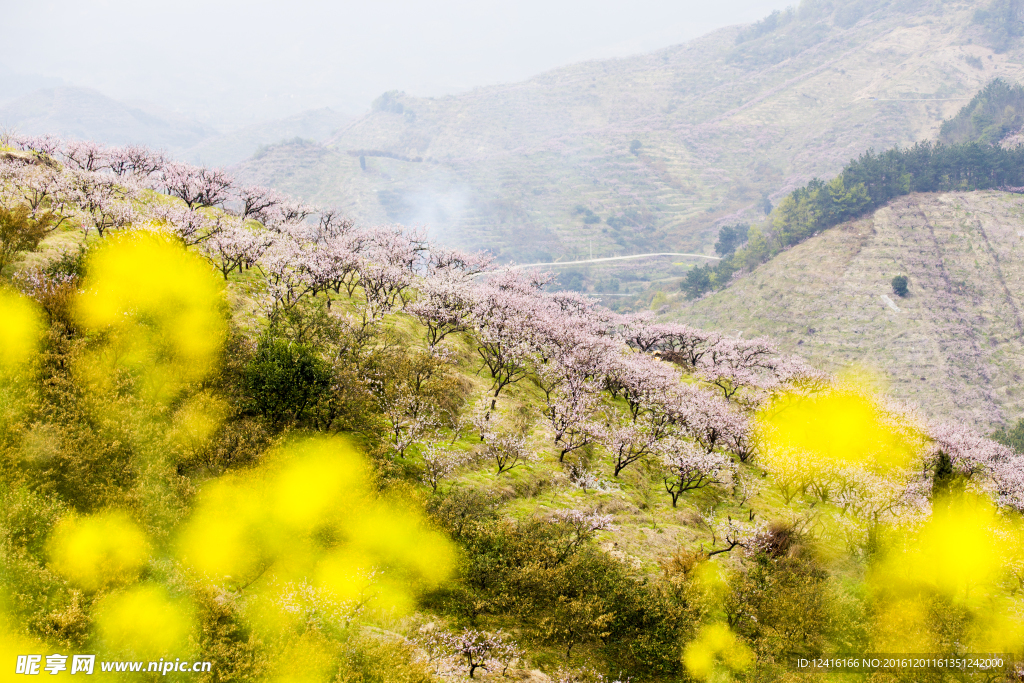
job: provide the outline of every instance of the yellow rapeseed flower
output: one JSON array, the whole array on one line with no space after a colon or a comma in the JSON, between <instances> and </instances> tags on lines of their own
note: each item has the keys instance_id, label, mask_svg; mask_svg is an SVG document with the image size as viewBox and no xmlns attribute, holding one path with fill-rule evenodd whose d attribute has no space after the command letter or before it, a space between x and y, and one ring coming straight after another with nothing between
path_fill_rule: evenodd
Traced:
<instances>
[{"instance_id":1,"label":"yellow rapeseed flower","mask_svg":"<svg viewBox=\"0 0 1024 683\"><path fill-rule=\"evenodd\" d=\"M69 517L61 522L49 540L48 548L51 568L74 584L88 591L94 591L112 583L133 580L149 558L150 547L142 530L124 515L115 511L85 517Z\"/></svg>"}]
</instances>

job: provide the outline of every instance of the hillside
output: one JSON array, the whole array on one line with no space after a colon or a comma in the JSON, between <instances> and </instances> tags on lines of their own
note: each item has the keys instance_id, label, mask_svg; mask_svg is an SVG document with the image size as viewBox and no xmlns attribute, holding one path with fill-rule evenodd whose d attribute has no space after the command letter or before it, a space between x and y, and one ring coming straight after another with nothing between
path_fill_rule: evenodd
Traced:
<instances>
[{"instance_id":1,"label":"hillside","mask_svg":"<svg viewBox=\"0 0 1024 683\"><path fill-rule=\"evenodd\" d=\"M545 73L525 82L479 88L468 93L438 98L414 98L391 92L379 98L373 110L323 145L283 145L264 152L239 167L240 176L317 202L337 204L360 221L426 223L438 239L457 245L488 248L505 258L536 261L666 250L710 252L719 224L760 216L765 193L774 201L813 176L827 177L868 148L882 149L936 136L939 126L996 75L1018 81L1024 73L1019 37L994 36L988 24L974 22L986 2L922 2L803 3L798 11L777 15L751 27L729 27L682 45L630 58L577 64Z\"/></svg>"},{"instance_id":2,"label":"hillside","mask_svg":"<svg viewBox=\"0 0 1024 683\"><path fill-rule=\"evenodd\" d=\"M172 681L491 682L578 683L803 680L793 661L844 651L1024 652L1024 633L1007 630L1024 605L1015 580L1023 559L1024 455L980 437L962 424L928 422L861 383L831 377L757 339L737 339L638 315L618 316L572 292L545 292L544 277L427 243L395 226L362 227L328 210L299 206L289 198L142 150L108 149L74 140L35 148L13 137L0 162L0 477L0 657L27 675L60 670L61 652L95 652L95 672L158 671Z\"/></svg>"},{"instance_id":3,"label":"hillside","mask_svg":"<svg viewBox=\"0 0 1024 683\"><path fill-rule=\"evenodd\" d=\"M186 162L218 167L237 163L253 156L265 145L279 144L283 141L299 139L315 141L326 140L336 131L351 121L352 117L326 107L318 109L309 110L293 116L252 125L206 138L177 155Z\"/></svg>"},{"instance_id":4,"label":"hillside","mask_svg":"<svg viewBox=\"0 0 1024 683\"><path fill-rule=\"evenodd\" d=\"M180 160L212 166L224 166L240 162L258 152L262 146L297 139L317 141L328 139L332 133L350 121L350 117L326 108L306 111L284 119L267 121L228 131L222 131L194 120L142 104L132 105L114 99L94 90L75 87L40 88L6 101L0 98L0 128L26 135L48 135L95 141L110 145L138 144L163 149ZM0 92L17 92L16 87L33 82L26 78L18 79L0 70Z\"/></svg>"},{"instance_id":5,"label":"hillside","mask_svg":"<svg viewBox=\"0 0 1024 683\"><path fill-rule=\"evenodd\" d=\"M917 404L930 415L960 418L983 427L1016 421L1024 412L1024 392L1020 389L1024 354L1024 260L1024 196L987 191L970 193L918 194L898 199L867 218L830 229L782 253L726 289L693 302L675 303L669 317L747 337L768 334L786 350L798 352L822 367L837 369L856 364L884 374L894 395ZM909 278L909 296L900 299L892 291L890 280L901 273Z\"/></svg>"},{"instance_id":6,"label":"hillside","mask_svg":"<svg viewBox=\"0 0 1024 683\"><path fill-rule=\"evenodd\" d=\"M5 104L10 101L40 89L60 87L65 84L62 79L15 71L0 62L0 104Z\"/></svg>"}]
</instances>

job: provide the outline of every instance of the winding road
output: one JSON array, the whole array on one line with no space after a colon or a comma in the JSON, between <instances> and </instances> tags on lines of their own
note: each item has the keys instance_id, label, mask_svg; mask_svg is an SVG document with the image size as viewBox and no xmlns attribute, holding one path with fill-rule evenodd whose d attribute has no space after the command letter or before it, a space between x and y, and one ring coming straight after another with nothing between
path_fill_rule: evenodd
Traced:
<instances>
[{"instance_id":1,"label":"winding road","mask_svg":"<svg viewBox=\"0 0 1024 683\"><path fill-rule=\"evenodd\" d=\"M635 255L597 258L582 260L562 262L555 262L524 264L518 264L510 267L517 268L544 267L572 265L615 261L622 260L637 259L653 257L691 257L704 258L714 260L720 260L720 258L703 254L685 253L648 253Z\"/></svg>"}]
</instances>

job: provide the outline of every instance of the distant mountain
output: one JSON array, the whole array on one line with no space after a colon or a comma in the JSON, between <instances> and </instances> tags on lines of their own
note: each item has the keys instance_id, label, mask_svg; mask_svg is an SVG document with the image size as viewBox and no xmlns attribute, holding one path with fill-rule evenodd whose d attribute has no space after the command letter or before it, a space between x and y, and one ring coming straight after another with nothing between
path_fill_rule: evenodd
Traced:
<instances>
[{"instance_id":1,"label":"distant mountain","mask_svg":"<svg viewBox=\"0 0 1024 683\"><path fill-rule=\"evenodd\" d=\"M37 90L0 105L0 128L31 135L48 134L96 141L112 145L135 143L165 150L176 158L208 166L228 166L250 158L264 146L296 139L323 141L353 119L328 108L310 110L284 119L265 122L225 133L196 121L158 108L147 103L129 104L108 97L94 90L75 87L60 87ZM22 79L12 83L12 87L36 82ZM4 86L4 72L0 71L0 89Z\"/></svg>"},{"instance_id":2,"label":"distant mountain","mask_svg":"<svg viewBox=\"0 0 1024 683\"><path fill-rule=\"evenodd\" d=\"M119 145L136 143L169 150L189 148L217 134L215 130L191 120L179 118L163 118L110 98L94 90L74 86L38 90L0 106L0 126L30 135L50 134L81 139L95 140L106 144Z\"/></svg>"},{"instance_id":3,"label":"distant mountain","mask_svg":"<svg viewBox=\"0 0 1024 683\"><path fill-rule=\"evenodd\" d=\"M829 177L859 153L935 137L940 125L996 75L1015 81L1024 78L1024 52L1017 31L993 31L989 2L814 0L750 26L723 29L688 43L641 56L567 66L519 83L486 87L448 97L415 98L391 92L377 100L373 110L321 146L287 144L268 150L239 166L239 174L315 201L338 204L360 220L429 223L435 236L456 245L490 248L504 257L535 261L656 251L710 251L720 225L758 217L766 196L773 201L815 176Z\"/></svg>"},{"instance_id":4,"label":"distant mountain","mask_svg":"<svg viewBox=\"0 0 1024 683\"><path fill-rule=\"evenodd\" d=\"M39 89L60 87L66 85L62 79L42 76L35 74L29 74L13 71L0 63L0 105Z\"/></svg>"},{"instance_id":5,"label":"distant mountain","mask_svg":"<svg viewBox=\"0 0 1024 683\"><path fill-rule=\"evenodd\" d=\"M968 193L920 194L900 198L870 216L826 231L782 253L726 289L693 302L671 302L668 316L699 326L750 337L768 335L789 350L834 371L852 365L882 373L891 383L891 392L924 408L928 415L961 419L984 428L1015 422L1024 412L1024 195L985 191ZM909 278L908 297L896 296L890 281L899 274Z\"/></svg>"},{"instance_id":6,"label":"distant mountain","mask_svg":"<svg viewBox=\"0 0 1024 683\"><path fill-rule=\"evenodd\" d=\"M205 139L196 145L182 152L180 156L187 161L207 166L224 166L238 163L252 157L264 146L295 140L325 141L339 129L353 120L352 116L344 115L327 107L303 112L294 116L250 126L218 136Z\"/></svg>"}]
</instances>

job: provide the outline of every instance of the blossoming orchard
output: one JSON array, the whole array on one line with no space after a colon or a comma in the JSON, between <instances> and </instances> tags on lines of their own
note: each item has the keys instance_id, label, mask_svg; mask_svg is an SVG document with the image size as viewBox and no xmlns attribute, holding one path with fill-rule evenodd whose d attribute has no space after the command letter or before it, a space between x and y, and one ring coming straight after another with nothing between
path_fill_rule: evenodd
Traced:
<instances>
[{"instance_id":1,"label":"blossoming orchard","mask_svg":"<svg viewBox=\"0 0 1024 683\"><path fill-rule=\"evenodd\" d=\"M298 667L311 680L378 680L374 660L441 679L509 676L513 669L541 668L559 680L647 679L776 680L789 646L813 654L842 646L1021 652L1020 626L1008 627L1024 603L1008 577L1021 577L1019 510L1024 510L1024 456L953 422L937 422L849 380L822 372L763 338L745 339L659 320L649 313L617 314L577 293L552 291L549 274L496 265L486 254L447 249L397 225L360 226L329 207L308 206L270 189L239 184L228 173L171 161L155 151L49 138L9 137L0 158L0 219L23 228L0 231L0 270L58 235L75 235L50 262L27 260L2 293L4 488L2 637L3 666L56 644L113 653L214 661L210 680L269 680ZM859 641L804 632L764 586L815 596ZM626 489L634 526L663 544L665 519L685 519L679 543L654 561L624 558ZM840 554L859 564L856 592L822 587ZM946 639L927 612L940 602L956 612L957 638ZM799 540L826 548L814 562L792 550ZM947 545L955 540L980 560L965 565ZM130 287L155 287L161 277L168 291L150 300ZM894 560L900 553L921 570L914 575ZM168 615L166 622L141 619L148 609Z\"/></svg>"}]
</instances>

